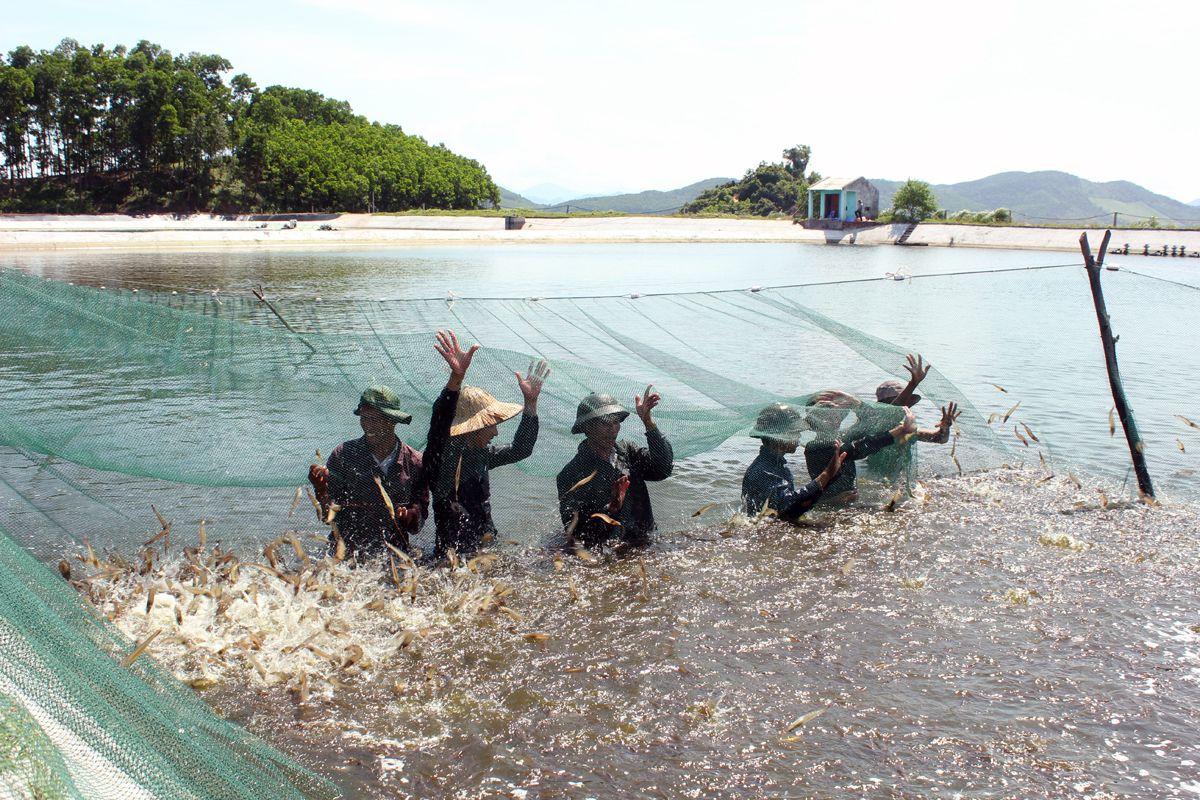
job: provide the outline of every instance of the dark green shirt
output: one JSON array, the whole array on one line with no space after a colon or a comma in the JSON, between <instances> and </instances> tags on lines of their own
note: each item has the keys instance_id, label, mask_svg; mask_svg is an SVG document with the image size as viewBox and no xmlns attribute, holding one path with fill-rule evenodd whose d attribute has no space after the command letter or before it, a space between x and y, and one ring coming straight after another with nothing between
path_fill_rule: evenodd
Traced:
<instances>
[{"instance_id":1,"label":"dark green shirt","mask_svg":"<svg viewBox=\"0 0 1200 800\"><path fill-rule=\"evenodd\" d=\"M574 529L574 538L589 546L601 543L614 535L635 542L643 542L654 529L655 524L646 482L662 480L670 476L673 469L673 449L663 434L656 427L646 430L647 447L640 447L628 441L617 441L612 462L601 459L586 441L580 443L576 456L556 476L563 526L570 526L577 512L579 517ZM607 514L615 482L620 475L629 475L630 483L623 505L615 517L621 526L612 525L590 515L598 513ZM576 483L590 476L594 471L596 475L581 487L571 490Z\"/></svg>"}]
</instances>

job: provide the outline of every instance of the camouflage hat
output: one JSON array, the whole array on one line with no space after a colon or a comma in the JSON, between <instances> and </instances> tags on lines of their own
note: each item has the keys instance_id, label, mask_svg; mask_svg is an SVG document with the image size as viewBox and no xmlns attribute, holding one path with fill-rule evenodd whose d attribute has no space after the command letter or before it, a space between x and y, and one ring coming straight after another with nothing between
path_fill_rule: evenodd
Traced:
<instances>
[{"instance_id":1,"label":"camouflage hat","mask_svg":"<svg viewBox=\"0 0 1200 800\"><path fill-rule=\"evenodd\" d=\"M796 407L781 403L775 403L765 408L759 413L755 426L749 433L750 437L783 442L797 442L805 432L810 430L805 421L805 415Z\"/></svg>"},{"instance_id":2,"label":"camouflage hat","mask_svg":"<svg viewBox=\"0 0 1200 800\"><path fill-rule=\"evenodd\" d=\"M386 386L376 385L367 389L361 394L359 403L354 412L356 415L360 415L363 405L371 406L390 419L400 424L409 424L412 419L412 415L400 409L400 398L393 390Z\"/></svg>"},{"instance_id":3,"label":"camouflage hat","mask_svg":"<svg viewBox=\"0 0 1200 800\"><path fill-rule=\"evenodd\" d=\"M627 418L630 412L626 409L611 395L591 393L582 400L578 406L576 420L571 430L574 435L582 432L584 424L591 420L610 415L618 415L621 422Z\"/></svg>"}]
</instances>

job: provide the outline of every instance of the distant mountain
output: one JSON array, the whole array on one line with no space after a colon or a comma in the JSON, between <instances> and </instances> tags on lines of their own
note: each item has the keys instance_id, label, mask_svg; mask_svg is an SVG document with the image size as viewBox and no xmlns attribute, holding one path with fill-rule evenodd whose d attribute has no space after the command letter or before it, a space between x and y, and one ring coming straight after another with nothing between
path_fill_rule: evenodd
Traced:
<instances>
[{"instance_id":1,"label":"distant mountain","mask_svg":"<svg viewBox=\"0 0 1200 800\"><path fill-rule=\"evenodd\" d=\"M1057 221L1070 222L1117 212L1136 218L1156 217L1163 222L1200 222L1196 207L1153 192L1128 181L1094 182L1058 170L1033 172L1006 172L963 183L932 185L940 207L952 213L960 210L983 211L1006 207L1014 213L1014 221L1052 222ZM880 208L890 208L892 195L903 182L877 179L870 180L880 190ZM1121 224L1127 224L1132 220L1124 219Z\"/></svg>"},{"instance_id":2,"label":"distant mountain","mask_svg":"<svg viewBox=\"0 0 1200 800\"><path fill-rule=\"evenodd\" d=\"M583 210L646 214L674 212L709 188L729 182L731 178L710 178L677 189L665 191L651 190L636 193L575 198L569 201L572 207L578 206Z\"/></svg>"},{"instance_id":3,"label":"distant mountain","mask_svg":"<svg viewBox=\"0 0 1200 800\"><path fill-rule=\"evenodd\" d=\"M1200 198L1199 198L1189 202L1188 205L1193 206L1200 206Z\"/></svg>"},{"instance_id":4,"label":"distant mountain","mask_svg":"<svg viewBox=\"0 0 1200 800\"><path fill-rule=\"evenodd\" d=\"M536 204L527 198L501 187L501 208L513 208L563 210L568 204L572 210L609 211L632 214L670 213L694 199L703 191L732 180L728 178L711 178L680 188L666 191L650 190L637 193L574 198L552 204Z\"/></svg>"},{"instance_id":5,"label":"distant mountain","mask_svg":"<svg viewBox=\"0 0 1200 800\"><path fill-rule=\"evenodd\" d=\"M506 189L498 186L500 195L500 208L519 209L533 209L538 207L537 203L521 195Z\"/></svg>"},{"instance_id":6,"label":"distant mountain","mask_svg":"<svg viewBox=\"0 0 1200 800\"><path fill-rule=\"evenodd\" d=\"M577 191L551 183L544 183L521 190L521 194L533 200L537 203L545 205L559 203L569 199L578 194Z\"/></svg>"}]
</instances>

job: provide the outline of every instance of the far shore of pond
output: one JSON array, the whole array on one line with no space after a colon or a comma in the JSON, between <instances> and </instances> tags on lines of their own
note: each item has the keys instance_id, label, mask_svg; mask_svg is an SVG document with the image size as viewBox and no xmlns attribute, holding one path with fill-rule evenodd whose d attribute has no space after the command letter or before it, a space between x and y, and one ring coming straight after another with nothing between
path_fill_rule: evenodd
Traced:
<instances>
[{"instance_id":1,"label":"far shore of pond","mask_svg":"<svg viewBox=\"0 0 1200 800\"><path fill-rule=\"evenodd\" d=\"M229 219L210 215L136 217L121 215L0 215L0 251L43 250L251 249L285 247L397 246L604 243L787 243L833 245L894 245L907 229L904 224L887 224L842 231L810 230L789 220L634 216L619 217L527 218L520 230L506 230L504 216L433 216L345 214L297 215L294 229L286 216ZM1078 252L1080 229L923 223L905 240L907 245L970 247ZM1129 247L1130 254L1183 247L1189 255L1200 251L1200 231L1163 229L1114 229L1111 248ZM1090 231L1092 241L1098 243L1101 231Z\"/></svg>"}]
</instances>

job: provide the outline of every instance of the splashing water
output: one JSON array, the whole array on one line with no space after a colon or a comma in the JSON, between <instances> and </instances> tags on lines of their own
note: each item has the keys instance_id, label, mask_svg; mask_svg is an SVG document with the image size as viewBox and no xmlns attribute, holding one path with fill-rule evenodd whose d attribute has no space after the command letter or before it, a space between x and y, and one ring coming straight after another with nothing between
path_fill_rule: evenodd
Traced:
<instances>
[{"instance_id":1,"label":"splashing water","mask_svg":"<svg viewBox=\"0 0 1200 800\"><path fill-rule=\"evenodd\" d=\"M146 570L109 567L79 585L133 640L162 629L148 651L205 694L215 708L340 781L350 794L371 796L762 797L809 795L1183 796L1195 780L1200 701L1200 601L1195 506L1110 503L1095 490L1012 469L977 476L928 480L894 514L861 507L830 512L802 529L742 518L664 534L650 551L604 554L593 563L541 550L506 550L456 569L397 568L386 562L356 568L309 555L283 538L261 568L195 548Z\"/></svg>"}]
</instances>

